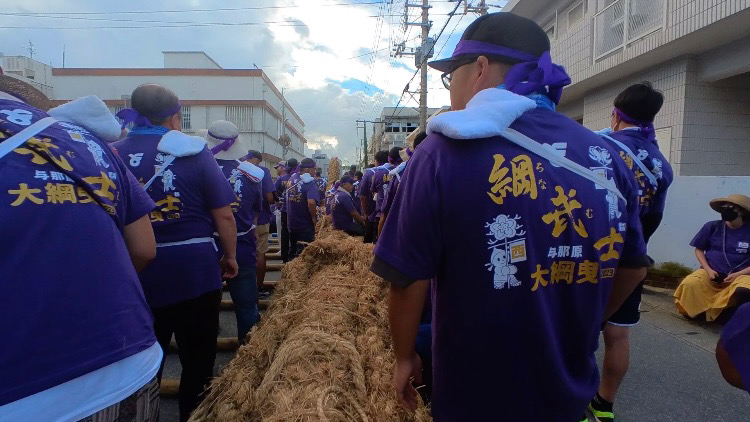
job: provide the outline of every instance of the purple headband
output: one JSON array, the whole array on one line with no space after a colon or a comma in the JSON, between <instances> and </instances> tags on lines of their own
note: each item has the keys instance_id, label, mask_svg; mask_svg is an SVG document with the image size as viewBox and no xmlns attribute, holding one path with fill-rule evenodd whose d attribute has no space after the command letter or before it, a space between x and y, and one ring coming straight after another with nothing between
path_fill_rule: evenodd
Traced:
<instances>
[{"instance_id":1,"label":"purple headband","mask_svg":"<svg viewBox=\"0 0 750 422\"><path fill-rule=\"evenodd\" d=\"M647 137L649 141L656 141L655 132L655 128L653 122L645 122L632 118L615 107L613 110L613 115L615 114L624 122L638 126L641 130Z\"/></svg>"},{"instance_id":2,"label":"purple headband","mask_svg":"<svg viewBox=\"0 0 750 422\"><path fill-rule=\"evenodd\" d=\"M401 163L403 161L399 158L398 160L394 159L390 156L388 158L388 162L392 165L397 165Z\"/></svg>"},{"instance_id":3,"label":"purple headband","mask_svg":"<svg viewBox=\"0 0 750 422\"><path fill-rule=\"evenodd\" d=\"M489 43L470 40L464 40L459 42L453 53L452 58L462 55L475 54L483 55L490 54L524 61L512 66L505 78L505 84L506 89L519 95L528 95L534 93L546 93L555 104L559 103L563 88L572 82L564 67L553 63L549 52L544 52L541 56L536 57L528 53Z\"/></svg>"},{"instance_id":4,"label":"purple headband","mask_svg":"<svg viewBox=\"0 0 750 422\"><path fill-rule=\"evenodd\" d=\"M142 115L136 110L132 108L126 108L116 113L116 117L120 118L123 122L121 128L122 129L132 122L136 126L143 126L152 127L154 126L146 117ZM156 116L165 118L173 115L177 113L181 110L181 103L178 102L175 106L165 111L153 114Z\"/></svg>"},{"instance_id":5,"label":"purple headband","mask_svg":"<svg viewBox=\"0 0 750 422\"><path fill-rule=\"evenodd\" d=\"M225 141L220 144L210 149L211 153L215 155L220 152L227 151L233 146L236 141L238 136L230 137L222 137L212 134L209 130L208 135L216 139Z\"/></svg>"}]
</instances>

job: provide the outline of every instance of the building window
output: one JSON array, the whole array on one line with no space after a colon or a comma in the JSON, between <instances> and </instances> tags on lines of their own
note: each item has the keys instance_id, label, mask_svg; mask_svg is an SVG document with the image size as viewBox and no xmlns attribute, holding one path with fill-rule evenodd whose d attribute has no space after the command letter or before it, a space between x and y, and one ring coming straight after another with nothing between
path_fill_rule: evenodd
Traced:
<instances>
[{"instance_id":1,"label":"building window","mask_svg":"<svg viewBox=\"0 0 750 422\"><path fill-rule=\"evenodd\" d=\"M190 106L187 106L183 105L181 109L182 125L182 130L191 130L191 110Z\"/></svg>"},{"instance_id":2,"label":"building window","mask_svg":"<svg viewBox=\"0 0 750 422\"><path fill-rule=\"evenodd\" d=\"M584 9L584 2L582 1L575 5L568 11L568 28L572 28L576 24L582 20L583 20L585 12Z\"/></svg>"},{"instance_id":3,"label":"building window","mask_svg":"<svg viewBox=\"0 0 750 422\"><path fill-rule=\"evenodd\" d=\"M252 123L253 113L252 107L246 106L226 106L225 119L235 124L240 132L251 132L253 127Z\"/></svg>"}]
</instances>

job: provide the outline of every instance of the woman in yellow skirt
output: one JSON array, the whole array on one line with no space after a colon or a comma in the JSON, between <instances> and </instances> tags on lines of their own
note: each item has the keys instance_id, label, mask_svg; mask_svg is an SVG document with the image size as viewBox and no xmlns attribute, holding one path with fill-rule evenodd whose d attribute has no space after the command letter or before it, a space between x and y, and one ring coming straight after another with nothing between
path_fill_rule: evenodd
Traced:
<instances>
[{"instance_id":1,"label":"woman in yellow skirt","mask_svg":"<svg viewBox=\"0 0 750 422\"><path fill-rule=\"evenodd\" d=\"M750 299L750 198L744 195L734 194L727 197L712 200L709 206L721 214L721 220L707 222L690 243L695 249L695 253L701 268L684 279L678 287L674 295L677 308L684 316L695 317L705 312L707 321L714 321L725 309L737 307Z\"/></svg>"}]
</instances>

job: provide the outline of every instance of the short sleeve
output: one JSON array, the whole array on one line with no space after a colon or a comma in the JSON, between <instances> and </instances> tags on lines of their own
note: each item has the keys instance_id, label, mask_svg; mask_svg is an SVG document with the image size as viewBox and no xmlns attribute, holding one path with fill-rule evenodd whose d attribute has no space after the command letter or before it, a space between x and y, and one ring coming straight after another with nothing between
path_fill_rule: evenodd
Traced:
<instances>
[{"instance_id":1,"label":"short sleeve","mask_svg":"<svg viewBox=\"0 0 750 422\"><path fill-rule=\"evenodd\" d=\"M316 201L316 203L320 203L319 191L317 186L315 183L309 182L311 183L306 183L303 185L304 191L305 189L307 200L312 199Z\"/></svg>"},{"instance_id":2,"label":"short sleeve","mask_svg":"<svg viewBox=\"0 0 750 422\"><path fill-rule=\"evenodd\" d=\"M716 222L712 221L705 224L690 242L690 246L705 251L710 248L710 239Z\"/></svg>"},{"instance_id":3,"label":"short sleeve","mask_svg":"<svg viewBox=\"0 0 750 422\"><path fill-rule=\"evenodd\" d=\"M436 277L444 248L440 218L442 205L440 192L441 184L438 178L437 166L431 156L425 151L418 149L410 160L409 165L403 176L394 200L393 210L399 214L399 219L387 219L375 249L375 258L371 268L374 273L396 286L405 287L416 281Z\"/></svg>"},{"instance_id":4,"label":"short sleeve","mask_svg":"<svg viewBox=\"0 0 750 422\"><path fill-rule=\"evenodd\" d=\"M209 209L214 209L221 208L237 201L237 197L218 164L207 148L199 153L199 164L201 167L202 180L201 181L201 190L204 198Z\"/></svg>"},{"instance_id":5,"label":"short sleeve","mask_svg":"<svg viewBox=\"0 0 750 422\"><path fill-rule=\"evenodd\" d=\"M272 193L275 189L271 174L269 169L263 167L264 176L262 182L262 194L264 195L267 193Z\"/></svg>"},{"instance_id":6,"label":"short sleeve","mask_svg":"<svg viewBox=\"0 0 750 422\"><path fill-rule=\"evenodd\" d=\"M120 174L124 176L122 180L122 184L124 195L124 210L123 223L126 226L138 220L156 208L156 205L131 172L127 168L125 164L117 154L112 154L113 159L117 167L121 170Z\"/></svg>"},{"instance_id":7,"label":"short sleeve","mask_svg":"<svg viewBox=\"0 0 750 422\"><path fill-rule=\"evenodd\" d=\"M750 390L750 304L745 304L740 306L734 315L726 325L722 331L720 340L727 352L732 362L737 369L741 377L746 390Z\"/></svg>"}]
</instances>

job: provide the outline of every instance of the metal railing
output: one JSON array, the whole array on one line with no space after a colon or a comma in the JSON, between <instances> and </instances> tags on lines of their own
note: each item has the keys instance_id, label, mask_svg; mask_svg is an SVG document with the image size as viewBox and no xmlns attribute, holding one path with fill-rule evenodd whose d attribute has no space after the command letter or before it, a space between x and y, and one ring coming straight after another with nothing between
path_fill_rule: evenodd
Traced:
<instances>
[{"instance_id":1,"label":"metal railing","mask_svg":"<svg viewBox=\"0 0 750 422\"><path fill-rule=\"evenodd\" d=\"M630 43L664 27L666 18L666 0L617 0L603 9L594 16L594 61L623 48Z\"/></svg>"}]
</instances>

